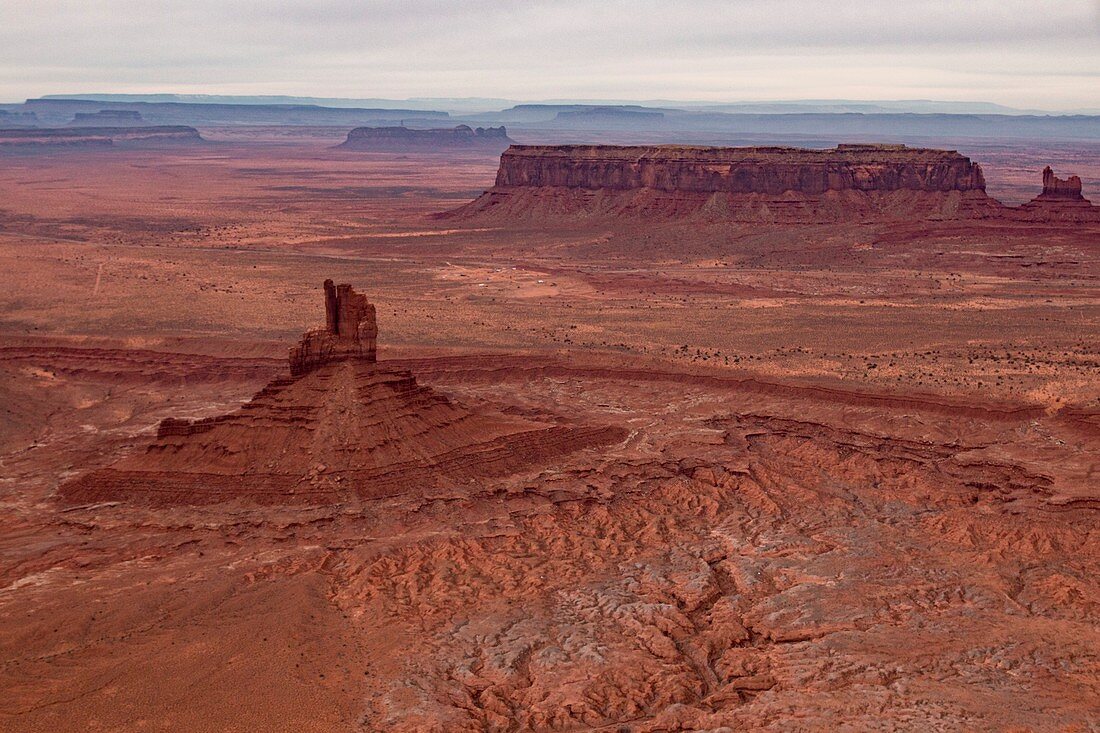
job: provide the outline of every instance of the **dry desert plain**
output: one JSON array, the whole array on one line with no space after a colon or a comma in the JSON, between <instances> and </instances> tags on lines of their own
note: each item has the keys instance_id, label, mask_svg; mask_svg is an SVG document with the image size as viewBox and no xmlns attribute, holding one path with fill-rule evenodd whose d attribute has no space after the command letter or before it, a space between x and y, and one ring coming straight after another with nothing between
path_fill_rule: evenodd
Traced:
<instances>
[{"instance_id":1,"label":"dry desert plain","mask_svg":"<svg viewBox=\"0 0 1100 733\"><path fill-rule=\"evenodd\" d=\"M1100 717L1100 225L901 221L807 225L579 220L569 227L522 220L511 226L432 217L468 202L492 184L498 159L482 154L379 154L331 150L340 138L322 130L204 129L207 146L0 157L0 729L8 731L277 731L1096 730ZM617 427L616 440L533 459L517 473L335 503L229 501L213 504L66 501L59 488L84 474L145 450L162 418L204 418L232 412L286 368L287 347L323 320L322 280L351 283L377 306L380 363L405 371L464 409L547 425ZM1037 194L1044 164L1085 179L1085 195L1100 200L1100 146L982 142L965 151L984 165L990 193L1016 204Z\"/></svg>"}]
</instances>

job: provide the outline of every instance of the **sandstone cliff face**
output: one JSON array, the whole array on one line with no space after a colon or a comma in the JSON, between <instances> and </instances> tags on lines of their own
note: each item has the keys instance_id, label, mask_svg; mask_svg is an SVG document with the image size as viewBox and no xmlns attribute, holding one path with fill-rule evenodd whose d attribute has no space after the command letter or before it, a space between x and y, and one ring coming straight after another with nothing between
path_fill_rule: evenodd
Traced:
<instances>
[{"instance_id":1,"label":"sandstone cliff face","mask_svg":"<svg viewBox=\"0 0 1100 733\"><path fill-rule=\"evenodd\" d=\"M958 152L907 148L903 146L844 145L832 150L808 150L788 148L713 148L670 146L634 147L598 146L513 146L502 156L496 187L555 187L618 190L645 188L668 192L783 194L788 191L815 195L831 191L864 191L885 192L903 190L939 192L985 191L985 181L980 167Z\"/></svg>"},{"instance_id":2,"label":"sandstone cliff face","mask_svg":"<svg viewBox=\"0 0 1100 733\"><path fill-rule=\"evenodd\" d=\"M508 222L605 218L812 223L886 219L950 219L1001 215L1003 206L986 195L982 168L958 152L883 145L842 145L828 151L773 147L729 148L673 146L513 146L503 154L494 187L477 200L443 217Z\"/></svg>"},{"instance_id":3,"label":"sandstone cliff face","mask_svg":"<svg viewBox=\"0 0 1100 733\"><path fill-rule=\"evenodd\" d=\"M375 127L359 127L350 131L345 142L336 147L343 149L390 151L417 151L475 149L501 151L513 144L504 127L474 128L464 125L460 125L453 128L423 129L410 129L403 126Z\"/></svg>"}]
</instances>

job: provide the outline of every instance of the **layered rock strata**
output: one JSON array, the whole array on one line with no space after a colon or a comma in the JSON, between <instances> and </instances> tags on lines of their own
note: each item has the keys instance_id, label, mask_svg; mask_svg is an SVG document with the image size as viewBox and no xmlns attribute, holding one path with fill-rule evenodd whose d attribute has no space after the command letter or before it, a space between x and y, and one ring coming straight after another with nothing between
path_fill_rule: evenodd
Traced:
<instances>
[{"instance_id":1,"label":"layered rock strata","mask_svg":"<svg viewBox=\"0 0 1100 733\"><path fill-rule=\"evenodd\" d=\"M134 126L142 125L144 121L139 112L130 110L100 110L93 112L76 112L69 126L88 127L93 126Z\"/></svg>"},{"instance_id":2,"label":"layered rock strata","mask_svg":"<svg viewBox=\"0 0 1100 733\"><path fill-rule=\"evenodd\" d=\"M456 404L446 396L420 384L410 372L376 363L374 308L349 286L325 283L326 327L309 333L291 354L292 377L275 379L235 412L199 420L167 419L159 424L156 437L145 449L126 456L112 466L86 474L60 487L60 496L68 503L127 501L150 504L208 504L236 500L269 504L313 504L365 500L405 493L457 488L548 463L578 450L621 440L626 434L621 428L595 425L549 423Z\"/></svg>"},{"instance_id":3,"label":"layered rock strata","mask_svg":"<svg viewBox=\"0 0 1100 733\"><path fill-rule=\"evenodd\" d=\"M371 151L421 151L470 149L500 151L507 149L512 143L504 127L472 128L466 125L460 125L452 128L412 129L401 126L375 127L359 127L350 131L345 142L336 147L343 149Z\"/></svg>"},{"instance_id":4,"label":"layered rock strata","mask_svg":"<svg viewBox=\"0 0 1100 733\"><path fill-rule=\"evenodd\" d=\"M502 157L496 181L497 187L557 186L571 188L622 190L645 188L666 192L739 193L781 194L790 191L815 195L831 191L985 191L985 179L979 166L957 152L878 145L843 145L831 150L811 150L787 148L716 148L673 146L631 147L601 146L512 146Z\"/></svg>"},{"instance_id":5,"label":"layered rock strata","mask_svg":"<svg viewBox=\"0 0 1100 733\"><path fill-rule=\"evenodd\" d=\"M772 147L732 148L674 146L512 146L503 154L494 187L474 202L452 213L457 216L585 214L678 217L695 214L711 219L786 220L843 220L847 218L933 216L944 218L996 214L1002 206L986 195L982 168L958 152L889 145L842 145L830 151Z\"/></svg>"}]
</instances>

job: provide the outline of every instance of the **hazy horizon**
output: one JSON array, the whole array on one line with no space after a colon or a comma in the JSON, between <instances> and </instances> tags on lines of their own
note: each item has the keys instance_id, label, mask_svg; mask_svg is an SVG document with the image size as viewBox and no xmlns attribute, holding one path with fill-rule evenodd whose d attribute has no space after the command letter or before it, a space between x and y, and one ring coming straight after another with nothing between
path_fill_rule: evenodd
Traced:
<instances>
[{"instance_id":1,"label":"hazy horizon","mask_svg":"<svg viewBox=\"0 0 1100 733\"><path fill-rule=\"evenodd\" d=\"M128 103L169 102L223 104L308 104L331 107L400 107L428 111L446 111L456 115L490 113L522 105L640 106L688 111L726 110L756 112L776 110L791 111L852 111L883 112L961 114L1053 114L1100 114L1100 101L1097 106L1057 110L1017 107L980 100L882 99L780 99L774 100L744 99L713 101L694 99L590 99L586 98L514 99L495 97L419 97L397 98L371 97L334 97L274 94L252 95L157 92L139 93L91 91L47 94L20 100L0 100L0 104L16 104L39 99L80 99L103 102Z\"/></svg>"},{"instance_id":2,"label":"hazy horizon","mask_svg":"<svg viewBox=\"0 0 1100 733\"><path fill-rule=\"evenodd\" d=\"M171 3L164 0L104 0L92 3L46 0L0 7L0 99L12 102L51 94L154 93L409 99L482 97L515 100L665 100L716 104L816 100L981 102L1056 112L1100 107L1100 4L1094 0L977 0L966 5L930 0L887 5L875 1L747 0L690 4L562 1L475 6L431 0L390 1L300 0Z\"/></svg>"}]
</instances>

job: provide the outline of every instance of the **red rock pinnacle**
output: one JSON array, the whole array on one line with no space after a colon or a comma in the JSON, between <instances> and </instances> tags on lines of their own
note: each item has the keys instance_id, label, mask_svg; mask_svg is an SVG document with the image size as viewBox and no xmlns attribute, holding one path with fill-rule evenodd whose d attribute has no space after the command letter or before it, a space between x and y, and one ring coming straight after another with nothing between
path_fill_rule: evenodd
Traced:
<instances>
[{"instance_id":1,"label":"red rock pinnacle","mask_svg":"<svg viewBox=\"0 0 1100 733\"><path fill-rule=\"evenodd\" d=\"M355 292L350 284L334 285L333 280L326 280L323 285L326 311L326 324L324 328L312 330L305 333L297 346L290 349L289 359L291 376L298 377L326 364L338 361L357 359L372 362L376 361L377 328L375 307L368 302L365 295Z\"/></svg>"},{"instance_id":2,"label":"red rock pinnacle","mask_svg":"<svg viewBox=\"0 0 1100 733\"><path fill-rule=\"evenodd\" d=\"M1039 198L1045 199L1071 200L1076 201L1083 200L1081 179L1075 175L1063 180L1056 177L1051 167L1047 166L1043 172L1043 191Z\"/></svg>"},{"instance_id":3,"label":"red rock pinnacle","mask_svg":"<svg viewBox=\"0 0 1100 733\"><path fill-rule=\"evenodd\" d=\"M166 417L145 452L134 451L108 467L87 473L61 486L58 494L70 504L121 500L164 505L199 505L240 499L265 504L328 504L444 489L451 492L464 485L480 486L488 478L509 475L581 450L626 439L626 429L607 425L559 424L455 404L447 396L419 383L411 372L376 362L376 308L348 285L325 281L326 326L307 332L290 352L291 377L275 378L236 411L195 420Z\"/></svg>"}]
</instances>

